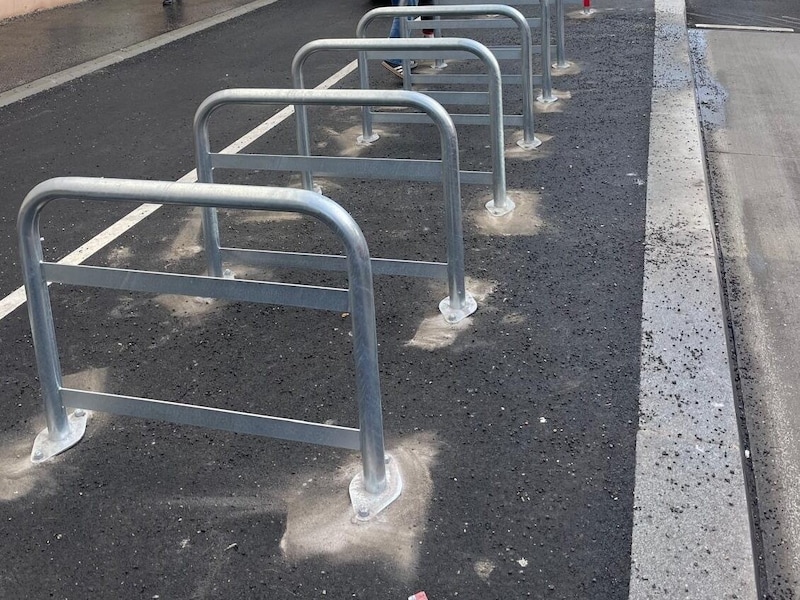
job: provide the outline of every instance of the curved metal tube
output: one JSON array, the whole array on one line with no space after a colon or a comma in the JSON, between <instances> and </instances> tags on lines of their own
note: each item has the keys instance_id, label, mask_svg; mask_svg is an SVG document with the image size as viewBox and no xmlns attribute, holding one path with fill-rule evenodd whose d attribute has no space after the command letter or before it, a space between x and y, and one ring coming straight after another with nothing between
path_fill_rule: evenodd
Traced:
<instances>
[{"instance_id":1,"label":"curved metal tube","mask_svg":"<svg viewBox=\"0 0 800 600\"><path fill-rule=\"evenodd\" d=\"M301 213L317 219L329 227L344 244L347 257L349 292L354 343L356 383L360 425L360 437L365 487L369 493L380 493L386 485L382 415L371 264L368 248L362 232L349 213L331 199L306 190L253 186L66 177L51 179L39 184L26 196L19 211L17 225L30 320L44 402L48 432L51 439L60 439L70 431L66 413L60 394L61 377L55 333L46 282L41 267L43 257L39 228L41 208L54 199L84 199L102 201L142 202L178 205Z\"/></svg>"},{"instance_id":2,"label":"curved metal tube","mask_svg":"<svg viewBox=\"0 0 800 600\"><path fill-rule=\"evenodd\" d=\"M555 0L556 6L556 14L557 32L556 36L557 40L556 55L556 68L566 68L570 65L566 58L565 47L565 17L564 0Z\"/></svg>"},{"instance_id":3,"label":"curved metal tube","mask_svg":"<svg viewBox=\"0 0 800 600\"><path fill-rule=\"evenodd\" d=\"M518 27L520 38L523 97L523 130L524 140L527 145L535 145L533 97L532 46L532 34L527 18L518 10L505 4L477 4L473 5L438 5L418 7L382 7L371 10L362 17L357 25L356 34L357 38L367 38L366 30L375 19L402 16L425 16L442 17L465 16L488 16L497 15L511 19ZM542 96L548 98L552 95L552 87L549 64L542 61ZM369 87L363 77L367 75L359 55L359 69L362 79L362 88Z\"/></svg>"},{"instance_id":4,"label":"curved metal tube","mask_svg":"<svg viewBox=\"0 0 800 600\"><path fill-rule=\"evenodd\" d=\"M302 68L308 58L316 52L331 50L349 50L353 51L379 53L389 58L401 55L411 58L424 57L430 50L461 52L472 54L482 61L488 70L489 88L489 111L490 133L492 140L493 199L495 208L500 212L513 203L507 198L506 186L502 100L502 82L500 68L496 58L487 47L473 40L462 38L411 39L331 39L317 40L307 43L297 51L292 63L293 84L300 88L303 84ZM361 106L389 105L385 103L370 102ZM380 91L380 96L386 96L390 91Z\"/></svg>"},{"instance_id":5,"label":"curved metal tube","mask_svg":"<svg viewBox=\"0 0 800 600\"><path fill-rule=\"evenodd\" d=\"M455 127L449 115L441 105L433 99L421 93L395 90L391 91L365 90L308 90L298 89L288 90L266 89L231 89L216 92L203 101L195 114L194 125L195 147L198 164L198 179L204 181L211 180L211 168L208 132L208 119L215 110L224 105L237 104L293 104L300 109L308 105L351 106L398 106L418 109L426 113L439 130L442 153L443 188L445 197L445 225L447 241L449 299L453 310L464 310L468 303L464 277L464 255L458 143ZM309 156L310 143L307 120L300 120L301 113L297 110L299 152ZM219 246L209 247L206 240L206 251L219 254ZM304 58L299 61L296 54L293 70L300 69Z\"/></svg>"}]
</instances>

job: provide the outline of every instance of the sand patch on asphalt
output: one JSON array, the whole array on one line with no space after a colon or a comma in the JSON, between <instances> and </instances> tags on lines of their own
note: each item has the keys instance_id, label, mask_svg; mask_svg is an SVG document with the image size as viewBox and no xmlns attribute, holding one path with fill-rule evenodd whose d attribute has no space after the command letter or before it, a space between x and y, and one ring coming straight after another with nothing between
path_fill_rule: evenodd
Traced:
<instances>
[{"instance_id":1,"label":"sand patch on asphalt","mask_svg":"<svg viewBox=\"0 0 800 600\"><path fill-rule=\"evenodd\" d=\"M544 223L539 215L540 195L536 192L516 190L509 190L508 195L516 206L513 211L499 217L491 215L481 204L480 210L470 210L470 217L482 234L490 235L515 236L534 235L539 232Z\"/></svg>"},{"instance_id":2,"label":"sand patch on asphalt","mask_svg":"<svg viewBox=\"0 0 800 600\"><path fill-rule=\"evenodd\" d=\"M441 314L423 319L413 338L406 343L406 346L418 348L425 350L434 350L452 345L457 340L459 333L470 329L472 325L472 318L466 318L459 322L454 324L447 323Z\"/></svg>"},{"instance_id":3,"label":"sand patch on asphalt","mask_svg":"<svg viewBox=\"0 0 800 600\"><path fill-rule=\"evenodd\" d=\"M109 250L108 255L108 266L118 268L125 268L130 262L133 256L132 249L128 246L124 246L120 245Z\"/></svg>"},{"instance_id":4,"label":"sand patch on asphalt","mask_svg":"<svg viewBox=\"0 0 800 600\"><path fill-rule=\"evenodd\" d=\"M25 427L21 427L0 435L0 502L7 502L19 500L33 493L39 496L56 493L59 489L59 481L49 469L59 459L60 455L42 463L34 464L31 459L33 444L37 434L46 428L44 414L33 419ZM59 462L57 468L61 477L74 473L75 468L63 462ZM93 412L87 411L87 415L90 419Z\"/></svg>"},{"instance_id":5,"label":"sand patch on asphalt","mask_svg":"<svg viewBox=\"0 0 800 600\"><path fill-rule=\"evenodd\" d=\"M453 324L447 323L441 313L437 312L436 314L423 319L413 336L405 345L411 347L427 350L434 350L446 347L455 343L460 333L469 330L472 325L472 319L468 317L457 323ZM494 289L494 284L491 282L468 278L465 282L467 291L474 297L478 304L478 312Z\"/></svg>"},{"instance_id":6,"label":"sand patch on asphalt","mask_svg":"<svg viewBox=\"0 0 800 600\"><path fill-rule=\"evenodd\" d=\"M175 317L183 319L197 319L214 311L218 307L222 305L222 301L210 298L204 298L191 296L173 295L159 295L154 298L153 301L167 310Z\"/></svg>"},{"instance_id":7,"label":"sand patch on asphalt","mask_svg":"<svg viewBox=\"0 0 800 600\"><path fill-rule=\"evenodd\" d=\"M528 161L546 157L552 155L546 143L553 139L553 135L537 132L535 132L535 137L542 143L535 148L523 148L519 144L524 138L523 131L519 130L513 132L507 136L506 141L505 156L507 161Z\"/></svg>"},{"instance_id":8,"label":"sand patch on asphalt","mask_svg":"<svg viewBox=\"0 0 800 600\"><path fill-rule=\"evenodd\" d=\"M63 386L69 388L99 392L103 392L107 391L107 384L110 374L110 367L103 367L99 368L91 368L77 372L63 375Z\"/></svg>"},{"instance_id":9,"label":"sand patch on asphalt","mask_svg":"<svg viewBox=\"0 0 800 600\"><path fill-rule=\"evenodd\" d=\"M473 568L476 574L483 581L488 583L489 578L492 572L495 570L496 566L491 560L485 559L479 559L474 562Z\"/></svg>"},{"instance_id":10,"label":"sand patch on asphalt","mask_svg":"<svg viewBox=\"0 0 800 600\"><path fill-rule=\"evenodd\" d=\"M192 257L202 252L201 237L201 209L194 208L190 211L190 215L184 220L166 251L162 253L161 260L171 263L178 259L183 259Z\"/></svg>"},{"instance_id":11,"label":"sand patch on asphalt","mask_svg":"<svg viewBox=\"0 0 800 600\"><path fill-rule=\"evenodd\" d=\"M388 451L399 466L403 481L402 495L384 511L368 522L356 522L348 493L349 482L361 468L360 460L354 460L335 472L308 480L301 489L295 491L286 498L287 512L286 530L280 543L281 550L289 560L297 561L321 555L335 562L344 563L377 561L390 564L393 572L403 579L412 579L418 565L420 548L433 488L433 482L430 472L438 452L438 443L430 434L421 434L404 439Z\"/></svg>"},{"instance_id":12,"label":"sand patch on asphalt","mask_svg":"<svg viewBox=\"0 0 800 600\"><path fill-rule=\"evenodd\" d=\"M0 436L0 501L6 502L22 498L41 485L52 485L49 478L44 477L45 472L32 463L30 457L35 435L24 432L19 432L12 436L8 435Z\"/></svg>"},{"instance_id":13,"label":"sand patch on asphalt","mask_svg":"<svg viewBox=\"0 0 800 600\"><path fill-rule=\"evenodd\" d=\"M38 464L31 463L31 453L36 435L46 427L44 415L39 415L24 427L19 427L0 436L0 501L11 501L20 499L33 492L49 494L57 490L57 480L46 470L53 460ZM94 368L63 376L63 385L68 388L96 391L104 391L109 373L109 368ZM63 473L68 470L62 462L57 468ZM86 411L88 418L94 420L92 411ZM89 437L89 426L85 437ZM68 408L68 413L73 411Z\"/></svg>"}]
</instances>

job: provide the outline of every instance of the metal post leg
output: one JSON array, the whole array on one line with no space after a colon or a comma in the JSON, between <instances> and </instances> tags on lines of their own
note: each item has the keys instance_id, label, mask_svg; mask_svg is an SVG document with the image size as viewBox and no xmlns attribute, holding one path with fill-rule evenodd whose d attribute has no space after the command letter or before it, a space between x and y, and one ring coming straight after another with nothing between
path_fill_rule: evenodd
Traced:
<instances>
[{"instance_id":1,"label":"metal post leg","mask_svg":"<svg viewBox=\"0 0 800 600\"><path fill-rule=\"evenodd\" d=\"M542 103L552 103L558 99L552 94L552 78L550 70L552 65L550 42L551 36L551 31L550 10L548 1L542 1L541 6L541 36L542 40L541 49L542 73L542 93L536 100Z\"/></svg>"},{"instance_id":2,"label":"metal post leg","mask_svg":"<svg viewBox=\"0 0 800 600\"><path fill-rule=\"evenodd\" d=\"M340 208L342 215L335 221L343 230L348 229L341 236L345 242L348 259L348 274L355 362L355 368L362 463L362 472L351 481L349 491L355 515L358 520L368 520L381 511L399 497L402 491L402 480L397 465L390 461L388 470L384 449L382 410L371 264L369 253L363 234L347 212Z\"/></svg>"},{"instance_id":3,"label":"metal post leg","mask_svg":"<svg viewBox=\"0 0 800 600\"><path fill-rule=\"evenodd\" d=\"M502 216L514 210L515 204L507 195L505 165L505 153L503 123L502 96L502 81L499 66L495 66L489 74L490 82L489 88L490 94L490 133L492 141L492 164L493 186L493 199L485 205L488 211L494 216Z\"/></svg>"},{"instance_id":4,"label":"metal post leg","mask_svg":"<svg viewBox=\"0 0 800 600\"><path fill-rule=\"evenodd\" d=\"M531 52L532 42L529 29L523 29L521 43L522 65L523 97L523 139L517 142L519 147L529 150L540 146L542 142L535 135L534 120L533 87L532 57Z\"/></svg>"},{"instance_id":5,"label":"metal post leg","mask_svg":"<svg viewBox=\"0 0 800 600\"><path fill-rule=\"evenodd\" d=\"M361 106L362 118L362 134L357 138L357 142L362 145L368 145L378 140L380 136L373 131L373 123L371 107L367 106ZM363 90L369 90L369 82L368 61L366 57L366 52L359 52L358 57L358 61L360 88Z\"/></svg>"},{"instance_id":6,"label":"metal post leg","mask_svg":"<svg viewBox=\"0 0 800 600\"><path fill-rule=\"evenodd\" d=\"M77 410L69 416L61 398L61 372L55 330L46 279L41 269L42 254L37 212L21 214L17 224L20 241L20 250L29 316L46 421L46 428L35 437L31 455L32 462L37 463L47 460L78 443L85 433L87 417L85 410Z\"/></svg>"},{"instance_id":7,"label":"metal post leg","mask_svg":"<svg viewBox=\"0 0 800 600\"><path fill-rule=\"evenodd\" d=\"M222 266L218 220L216 209L212 207L204 207L201 211L203 243L207 264L207 271L210 276L222 277ZM200 183L213 183L213 170L210 157L204 149L209 147L209 140L207 124L199 125L195 121L195 147L197 167L197 178Z\"/></svg>"},{"instance_id":8,"label":"metal post leg","mask_svg":"<svg viewBox=\"0 0 800 600\"><path fill-rule=\"evenodd\" d=\"M557 30L556 34L557 42L557 53L555 67L561 69L569 67L570 65L565 56L565 21L564 0L555 0L556 4L556 20Z\"/></svg>"}]
</instances>

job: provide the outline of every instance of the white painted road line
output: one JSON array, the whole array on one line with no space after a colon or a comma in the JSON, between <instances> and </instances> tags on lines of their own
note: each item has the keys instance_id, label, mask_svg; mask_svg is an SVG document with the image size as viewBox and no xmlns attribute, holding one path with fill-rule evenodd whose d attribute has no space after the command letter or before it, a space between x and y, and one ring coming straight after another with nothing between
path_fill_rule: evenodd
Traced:
<instances>
[{"instance_id":1,"label":"white painted road line","mask_svg":"<svg viewBox=\"0 0 800 600\"><path fill-rule=\"evenodd\" d=\"M162 205L156 204L143 204L68 255L57 262L61 264L78 265L159 209ZM225 148L220 153L233 154L237 153L277 126L293 114L295 109L289 105ZM4 318L26 302L24 287L20 287L0 301L0 319ZM355 59L313 89L329 89L358 68ZM192 183L197 181L196 169L179 178L178 182L187 182Z\"/></svg>"},{"instance_id":2,"label":"white painted road line","mask_svg":"<svg viewBox=\"0 0 800 600\"><path fill-rule=\"evenodd\" d=\"M697 23L694 28L701 29L732 30L741 31L779 32L780 33L794 33L795 30L791 28L778 27L756 26L735 25L713 24L707 24Z\"/></svg>"},{"instance_id":3,"label":"white painted road line","mask_svg":"<svg viewBox=\"0 0 800 600\"><path fill-rule=\"evenodd\" d=\"M639 404L629 600L691 598L732 598L755 600L757 596L754 554L731 374L716 251L685 19L685 0L655 0L656 18L648 171Z\"/></svg>"}]
</instances>

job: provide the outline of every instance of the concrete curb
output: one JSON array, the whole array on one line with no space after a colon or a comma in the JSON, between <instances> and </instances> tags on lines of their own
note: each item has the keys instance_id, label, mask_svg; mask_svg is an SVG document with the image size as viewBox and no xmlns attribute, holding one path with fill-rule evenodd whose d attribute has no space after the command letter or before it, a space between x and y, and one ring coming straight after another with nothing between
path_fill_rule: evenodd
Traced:
<instances>
[{"instance_id":1,"label":"concrete curb","mask_svg":"<svg viewBox=\"0 0 800 600\"><path fill-rule=\"evenodd\" d=\"M637 441L631 564L630 598L757 598L757 591L750 525L726 339L718 269L685 20L685 0L656 0L654 67L648 173L646 240L642 320L639 429Z\"/></svg>"}]
</instances>

